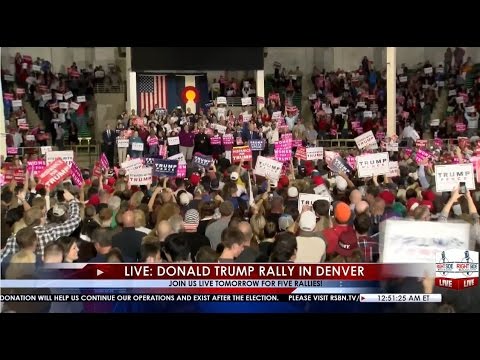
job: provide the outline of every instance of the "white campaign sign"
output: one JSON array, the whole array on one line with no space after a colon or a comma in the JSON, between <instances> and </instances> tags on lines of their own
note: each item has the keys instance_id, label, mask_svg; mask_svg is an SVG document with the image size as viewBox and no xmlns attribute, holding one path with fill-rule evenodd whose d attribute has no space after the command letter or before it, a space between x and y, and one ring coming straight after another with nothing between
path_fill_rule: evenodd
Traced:
<instances>
[{"instance_id":1,"label":"white campaign sign","mask_svg":"<svg viewBox=\"0 0 480 360\"><path fill-rule=\"evenodd\" d=\"M272 120L279 119L281 116L281 111L275 111L277 112L273 112L272 115Z\"/></svg>"},{"instance_id":2,"label":"white campaign sign","mask_svg":"<svg viewBox=\"0 0 480 360\"><path fill-rule=\"evenodd\" d=\"M179 154L174 155L170 157L167 158L170 160L178 160L180 164L181 163L186 163L185 157L184 157L183 153L179 153Z\"/></svg>"},{"instance_id":3,"label":"white campaign sign","mask_svg":"<svg viewBox=\"0 0 480 360\"><path fill-rule=\"evenodd\" d=\"M431 74L433 71L432 67L427 67L429 68L424 68L425 75L426 74Z\"/></svg>"},{"instance_id":4,"label":"white campaign sign","mask_svg":"<svg viewBox=\"0 0 480 360\"><path fill-rule=\"evenodd\" d=\"M62 99L63 101L64 95L60 93L56 93L56 99L61 101Z\"/></svg>"},{"instance_id":5,"label":"white campaign sign","mask_svg":"<svg viewBox=\"0 0 480 360\"><path fill-rule=\"evenodd\" d=\"M469 163L467 164L460 164L438 165L435 166L435 174L436 192L448 192L452 191L456 187L458 187L460 182L465 182L467 189L471 190L475 190L475 185L473 163Z\"/></svg>"},{"instance_id":6,"label":"white campaign sign","mask_svg":"<svg viewBox=\"0 0 480 360\"><path fill-rule=\"evenodd\" d=\"M15 107L22 107L22 100L12 100L12 106Z\"/></svg>"},{"instance_id":7,"label":"white campaign sign","mask_svg":"<svg viewBox=\"0 0 480 360\"><path fill-rule=\"evenodd\" d=\"M78 103L85 102L86 102L86 97L84 96L77 96L76 102Z\"/></svg>"},{"instance_id":8,"label":"white campaign sign","mask_svg":"<svg viewBox=\"0 0 480 360\"><path fill-rule=\"evenodd\" d=\"M451 90L449 90L448 96L455 96L457 93L455 89Z\"/></svg>"},{"instance_id":9,"label":"white campaign sign","mask_svg":"<svg viewBox=\"0 0 480 360\"><path fill-rule=\"evenodd\" d=\"M129 172L131 171L142 168L143 166L142 160L138 158L130 160L121 163L121 168L125 169L127 174L131 173Z\"/></svg>"},{"instance_id":10,"label":"white campaign sign","mask_svg":"<svg viewBox=\"0 0 480 360\"><path fill-rule=\"evenodd\" d=\"M456 97L456 101L458 105L459 104L464 103L464 99L463 96L460 96Z\"/></svg>"},{"instance_id":11,"label":"white campaign sign","mask_svg":"<svg viewBox=\"0 0 480 360\"><path fill-rule=\"evenodd\" d=\"M214 126L213 128L217 130L219 134L224 134L226 131L227 127L219 124L213 124Z\"/></svg>"},{"instance_id":12,"label":"white campaign sign","mask_svg":"<svg viewBox=\"0 0 480 360\"><path fill-rule=\"evenodd\" d=\"M129 146L129 140L127 139L118 139L117 146L120 148L128 148Z\"/></svg>"},{"instance_id":13,"label":"white campaign sign","mask_svg":"<svg viewBox=\"0 0 480 360\"><path fill-rule=\"evenodd\" d=\"M59 158L61 159L71 167L74 159L74 154L73 150L68 150L66 151L48 151L46 154L46 163L47 165L51 163L56 159Z\"/></svg>"},{"instance_id":14,"label":"white campaign sign","mask_svg":"<svg viewBox=\"0 0 480 360\"><path fill-rule=\"evenodd\" d=\"M132 185L147 185L152 183L152 168L150 167L143 167L145 168L141 168L129 171L129 184Z\"/></svg>"},{"instance_id":15,"label":"white campaign sign","mask_svg":"<svg viewBox=\"0 0 480 360\"><path fill-rule=\"evenodd\" d=\"M323 147L307 147L306 150L306 160L308 161L312 160L323 159L324 153Z\"/></svg>"},{"instance_id":16,"label":"white campaign sign","mask_svg":"<svg viewBox=\"0 0 480 360\"><path fill-rule=\"evenodd\" d=\"M317 95L315 94L311 94L308 96L309 100L316 100L317 99Z\"/></svg>"},{"instance_id":17,"label":"white campaign sign","mask_svg":"<svg viewBox=\"0 0 480 360\"><path fill-rule=\"evenodd\" d=\"M70 90L68 93L67 91L64 95L65 100L67 100L73 97L73 94Z\"/></svg>"},{"instance_id":18,"label":"white campaign sign","mask_svg":"<svg viewBox=\"0 0 480 360\"><path fill-rule=\"evenodd\" d=\"M398 161L389 161L389 171L387 175L387 177L395 177L400 176L400 173Z\"/></svg>"},{"instance_id":19,"label":"white campaign sign","mask_svg":"<svg viewBox=\"0 0 480 360\"><path fill-rule=\"evenodd\" d=\"M364 148L368 147L371 149L377 149L378 145L374 135L372 131L371 130L367 132L358 136L354 139L357 145L357 146L360 150Z\"/></svg>"},{"instance_id":20,"label":"white campaign sign","mask_svg":"<svg viewBox=\"0 0 480 360\"><path fill-rule=\"evenodd\" d=\"M364 111L363 114L364 118L372 118L373 116L372 111Z\"/></svg>"},{"instance_id":21,"label":"white campaign sign","mask_svg":"<svg viewBox=\"0 0 480 360\"><path fill-rule=\"evenodd\" d=\"M70 103L70 108L74 109L75 110L76 110L81 106L77 103L73 102Z\"/></svg>"},{"instance_id":22,"label":"white campaign sign","mask_svg":"<svg viewBox=\"0 0 480 360\"><path fill-rule=\"evenodd\" d=\"M42 146L41 149L41 154L43 155L47 154L47 153L52 151L52 147L50 146Z\"/></svg>"},{"instance_id":23,"label":"white campaign sign","mask_svg":"<svg viewBox=\"0 0 480 360\"><path fill-rule=\"evenodd\" d=\"M408 81L408 77L406 76L403 76L399 77L400 82L401 82L403 83Z\"/></svg>"},{"instance_id":24,"label":"white campaign sign","mask_svg":"<svg viewBox=\"0 0 480 360\"><path fill-rule=\"evenodd\" d=\"M398 148L399 144L397 143L387 143L386 148L387 152L388 151L398 152Z\"/></svg>"},{"instance_id":25,"label":"white campaign sign","mask_svg":"<svg viewBox=\"0 0 480 360\"><path fill-rule=\"evenodd\" d=\"M318 200L325 200L329 202L330 202L330 197L327 195L311 194L305 193L301 193L299 194L298 203L298 209L299 213L301 213L304 205L314 206L313 205L313 203Z\"/></svg>"},{"instance_id":26,"label":"white campaign sign","mask_svg":"<svg viewBox=\"0 0 480 360\"><path fill-rule=\"evenodd\" d=\"M168 137L167 140L169 146L177 145L181 144L180 143L178 135L177 137Z\"/></svg>"},{"instance_id":27,"label":"white campaign sign","mask_svg":"<svg viewBox=\"0 0 480 360\"><path fill-rule=\"evenodd\" d=\"M142 151L144 150L144 146L143 142L132 142L132 151Z\"/></svg>"},{"instance_id":28,"label":"white campaign sign","mask_svg":"<svg viewBox=\"0 0 480 360\"><path fill-rule=\"evenodd\" d=\"M252 105L252 101L251 97L245 97L247 98L242 98L241 100L242 106L247 106Z\"/></svg>"},{"instance_id":29,"label":"white campaign sign","mask_svg":"<svg viewBox=\"0 0 480 360\"><path fill-rule=\"evenodd\" d=\"M477 111L475 110L475 106L468 106L470 107L466 107L465 110L465 111L469 113Z\"/></svg>"},{"instance_id":30,"label":"white campaign sign","mask_svg":"<svg viewBox=\"0 0 480 360\"><path fill-rule=\"evenodd\" d=\"M27 124L27 120L24 118L20 118L22 119L17 119L17 125Z\"/></svg>"},{"instance_id":31,"label":"white campaign sign","mask_svg":"<svg viewBox=\"0 0 480 360\"><path fill-rule=\"evenodd\" d=\"M365 154L367 155L356 156L356 161L358 173L358 177L361 178L370 177L374 175L378 175L387 174L389 171L389 157L387 152L381 152L383 153Z\"/></svg>"},{"instance_id":32,"label":"white campaign sign","mask_svg":"<svg viewBox=\"0 0 480 360\"><path fill-rule=\"evenodd\" d=\"M435 262L435 256L437 252L450 249L460 249L464 250L469 249L470 225L465 222L460 222L456 223L448 222L415 221L401 220L392 220L388 219L385 223L383 250L380 262L385 263L428 263L433 265Z\"/></svg>"},{"instance_id":33,"label":"white campaign sign","mask_svg":"<svg viewBox=\"0 0 480 360\"><path fill-rule=\"evenodd\" d=\"M52 94L50 93L46 93L48 94L44 94L42 95L42 99L43 101L47 101L52 100Z\"/></svg>"},{"instance_id":34,"label":"white campaign sign","mask_svg":"<svg viewBox=\"0 0 480 360\"><path fill-rule=\"evenodd\" d=\"M68 109L69 107L69 103L67 102L60 102L59 104L59 108L62 109Z\"/></svg>"},{"instance_id":35,"label":"white campaign sign","mask_svg":"<svg viewBox=\"0 0 480 360\"><path fill-rule=\"evenodd\" d=\"M222 104L226 105L227 104L227 100L226 97L217 97L217 105Z\"/></svg>"},{"instance_id":36,"label":"white campaign sign","mask_svg":"<svg viewBox=\"0 0 480 360\"><path fill-rule=\"evenodd\" d=\"M440 124L440 119L433 119L430 124L432 127L435 126L439 126Z\"/></svg>"},{"instance_id":37,"label":"white campaign sign","mask_svg":"<svg viewBox=\"0 0 480 360\"><path fill-rule=\"evenodd\" d=\"M283 164L281 162L261 156L258 156L256 164L254 171L255 174L266 177L275 182L279 182L278 181L280 177Z\"/></svg>"}]
</instances>

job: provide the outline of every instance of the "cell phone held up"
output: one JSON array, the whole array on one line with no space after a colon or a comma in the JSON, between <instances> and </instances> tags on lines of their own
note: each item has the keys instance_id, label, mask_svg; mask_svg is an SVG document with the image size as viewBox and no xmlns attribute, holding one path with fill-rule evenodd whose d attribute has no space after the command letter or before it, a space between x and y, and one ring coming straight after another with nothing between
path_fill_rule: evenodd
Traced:
<instances>
[{"instance_id":1,"label":"cell phone held up","mask_svg":"<svg viewBox=\"0 0 480 360\"><path fill-rule=\"evenodd\" d=\"M467 190L465 183L466 182L460 182L459 191L460 194L466 194Z\"/></svg>"}]
</instances>

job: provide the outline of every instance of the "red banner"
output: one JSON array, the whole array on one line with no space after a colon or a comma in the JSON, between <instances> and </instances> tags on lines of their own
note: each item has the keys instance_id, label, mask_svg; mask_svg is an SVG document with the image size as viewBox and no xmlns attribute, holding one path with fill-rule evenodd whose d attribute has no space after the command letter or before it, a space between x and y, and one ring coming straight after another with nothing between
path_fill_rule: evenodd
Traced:
<instances>
[{"instance_id":1,"label":"red banner","mask_svg":"<svg viewBox=\"0 0 480 360\"><path fill-rule=\"evenodd\" d=\"M47 187L49 187L52 189L68 177L71 173L69 165L59 158L48 165L45 169L39 176L39 183L43 184Z\"/></svg>"},{"instance_id":2,"label":"red banner","mask_svg":"<svg viewBox=\"0 0 480 360\"><path fill-rule=\"evenodd\" d=\"M239 147L234 147L232 150L232 160L235 161L251 161L252 159L252 152L250 147L248 146L243 146Z\"/></svg>"}]
</instances>

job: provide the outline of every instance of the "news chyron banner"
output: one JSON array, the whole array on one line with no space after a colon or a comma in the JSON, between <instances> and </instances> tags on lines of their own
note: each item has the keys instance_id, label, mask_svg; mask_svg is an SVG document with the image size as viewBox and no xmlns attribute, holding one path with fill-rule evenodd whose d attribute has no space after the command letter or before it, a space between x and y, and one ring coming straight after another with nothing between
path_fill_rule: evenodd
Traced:
<instances>
[{"instance_id":1,"label":"news chyron banner","mask_svg":"<svg viewBox=\"0 0 480 360\"><path fill-rule=\"evenodd\" d=\"M1 302L9 309L19 303L31 303L33 307L46 304L57 312L75 312L79 309L84 312L120 311L131 312L147 303L154 304L151 311L158 311L157 304L172 304L171 311L179 311L178 302L191 303L196 311L217 311L221 308L228 312L240 311L244 303L276 303L278 312L291 311L283 303L302 303L298 312L304 311L307 302L318 312L326 312L329 306L345 306L344 312L357 312L368 308L361 303L408 302L442 302L441 294L386 294L381 288L383 282L414 270L422 277L425 273L425 264L370 264L336 263L307 264L293 263L271 264L234 264L220 263L206 264L186 263L130 264L126 263L112 264L61 264L45 264L32 279L2 280ZM469 283L478 284L478 271L476 281L472 281L474 267L468 266ZM467 263L475 264L479 257L470 251ZM263 305L254 304L248 311L261 311ZM450 260L451 254L446 251L445 259ZM435 269L434 259L429 265ZM228 308L222 308L227 303L232 305Z\"/></svg>"}]
</instances>

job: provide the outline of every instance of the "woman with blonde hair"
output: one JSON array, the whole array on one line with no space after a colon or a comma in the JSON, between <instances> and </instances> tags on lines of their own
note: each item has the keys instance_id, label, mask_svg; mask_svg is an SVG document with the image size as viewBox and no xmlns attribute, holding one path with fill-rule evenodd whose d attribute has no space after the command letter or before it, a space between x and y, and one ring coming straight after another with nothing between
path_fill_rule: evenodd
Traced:
<instances>
[{"instance_id":1,"label":"woman with blonde hair","mask_svg":"<svg viewBox=\"0 0 480 360\"><path fill-rule=\"evenodd\" d=\"M266 223L266 221L263 215L257 214L252 216L250 220L250 224L252 228L253 234L253 240L255 240L257 244L264 240L265 236L264 234L264 230Z\"/></svg>"},{"instance_id":2,"label":"woman with blonde hair","mask_svg":"<svg viewBox=\"0 0 480 360\"><path fill-rule=\"evenodd\" d=\"M5 276L6 279L18 279L22 278L26 276L33 275L35 271L36 256L33 252L29 250L23 249L18 252L14 255L12 257L6 271Z\"/></svg>"}]
</instances>

